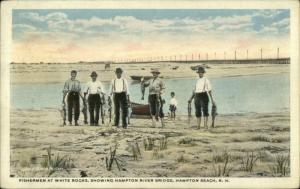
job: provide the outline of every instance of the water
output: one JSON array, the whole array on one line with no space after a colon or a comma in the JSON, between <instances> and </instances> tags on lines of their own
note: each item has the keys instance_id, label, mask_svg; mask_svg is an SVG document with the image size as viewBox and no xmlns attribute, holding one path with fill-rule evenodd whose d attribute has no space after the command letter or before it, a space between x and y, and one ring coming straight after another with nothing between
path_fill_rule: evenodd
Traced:
<instances>
[{"instance_id":1,"label":"water","mask_svg":"<svg viewBox=\"0 0 300 189\"><path fill-rule=\"evenodd\" d=\"M289 109L289 95L290 91L289 78L289 74L269 74L265 75L245 76L210 79L213 87L213 92L218 108L218 113L221 114L241 113L252 112L262 113L271 112L277 112ZM11 94L11 103L14 108L27 109L54 108L60 108L62 100L62 93L63 83L56 84L16 84L12 85ZM179 104L178 109L178 114L187 114L187 101L191 94L196 78L194 79L168 79L164 80L166 87L166 91L164 98L168 104L170 99L170 92L174 91ZM141 101L141 96L140 85L136 83L131 83L130 85L131 101L142 103L147 103L147 95L148 89L146 89L145 100ZM108 92L109 87L109 83L103 83ZM165 112L169 111L167 104L164 108Z\"/></svg>"}]
</instances>

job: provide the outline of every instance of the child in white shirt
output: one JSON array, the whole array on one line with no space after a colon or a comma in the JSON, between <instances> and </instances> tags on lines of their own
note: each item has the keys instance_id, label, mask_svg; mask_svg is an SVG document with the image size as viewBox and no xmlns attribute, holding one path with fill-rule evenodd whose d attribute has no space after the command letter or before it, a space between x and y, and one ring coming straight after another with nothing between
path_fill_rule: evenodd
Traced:
<instances>
[{"instance_id":1,"label":"child in white shirt","mask_svg":"<svg viewBox=\"0 0 300 189\"><path fill-rule=\"evenodd\" d=\"M175 93L173 92L171 92L171 98L169 104L169 109L171 113L171 119L173 118L175 121L176 114L175 114L177 107L178 103L175 97Z\"/></svg>"}]
</instances>

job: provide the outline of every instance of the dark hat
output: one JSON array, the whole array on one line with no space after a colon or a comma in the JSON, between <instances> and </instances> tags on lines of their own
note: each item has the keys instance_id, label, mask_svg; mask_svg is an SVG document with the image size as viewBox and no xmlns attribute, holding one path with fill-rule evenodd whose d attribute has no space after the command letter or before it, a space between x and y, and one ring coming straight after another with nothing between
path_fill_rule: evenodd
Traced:
<instances>
[{"instance_id":1,"label":"dark hat","mask_svg":"<svg viewBox=\"0 0 300 189\"><path fill-rule=\"evenodd\" d=\"M157 69L152 69L151 73L156 73L160 74L160 71Z\"/></svg>"},{"instance_id":2,"label":"dark hat","mask_svg":"<svg viewBox=\"0 0 300 189\"><path fill-rule=\"evenodd\" d=\"M204 67L200 67L202 66L198 67L197 72L198 73L205 73L205 71Z\"/></svg>"},{"instance_id":3,"label":"dark hat","mask_svg":"<svg viewBox=\"0 0 300 189\"><path fill-rule=\"evenodd\" d=\"M90 76L93 77L93 76L97 76L97 73L94 71L93 71Z\"/></svg>"},{"instance_id":4,"label":"dark hat","mask_svg":"<svg viewBox=\"0 0 300 189\"><path fill-rule=\"evenodd\" d=\"M124 71L120 68L116 68L116 71L114 72L118 73L122 73Z\"/></svg>"}]
</instances>

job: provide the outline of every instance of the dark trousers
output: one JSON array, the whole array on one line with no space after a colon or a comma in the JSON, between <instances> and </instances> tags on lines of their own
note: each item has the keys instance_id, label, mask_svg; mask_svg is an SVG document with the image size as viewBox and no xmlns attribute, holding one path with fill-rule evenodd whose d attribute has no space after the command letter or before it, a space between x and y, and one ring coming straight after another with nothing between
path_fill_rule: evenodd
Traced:
<instances>
[{"instance_id":1,"label":"dark trousers","mask_svg":"<svg viewBox=\"0 0 300 189\"><path fill-rule=\"evenodd\" d=\"M77 92L69 92L67 100L68 106L68 121L71 122L72 122L72 113L74 109L74 118L75 122L77 122L79 118L80 112L80 108L79 93Z\"/></svg>"},{"instance_id":2,"label":"dark trousers","mask_svg":"<svg viewBox=\"0 0 300 189\"><path fill-rule=\"evenodd\" d=\"M88 98L89 109L90 117L90 124L98 124L99 120L99 109L100 111L101 102L100 95L98 94L90 94Z\"/></svg>"},{"instance_id":3,"label":"dark trousers","mask_svg":"<svg viewBox=\"0 0 300 189\"><path fill-rule=\"evenodd\" d=\"M162 118L164 117L163 108L162 98L159 96L158 98L158 95L154 94L150 94L148 97L149 107L151 116L155 116L155 117L158 121L158 117Z\"/></svg>"},{"instance_id":4,"label":"dark trousers","mask_svg":"<svg viewBox=\"0 0 300 189\"><path fill-rule=\"evenodd\" d=\"M115 125L118 126L120 117L120 108L122 111L122 123L123 127L127 126L128 107L127 97L125 92L121 92L123 93L114 93L113 100L114 100L114 104L115 110L114 108L115 114Z\"/></svg>"},{"instance_id":5,"label":"dark trousers","mask_svg":"<svg viewBox=\"0 0 300 189\"><path fill-rule=\"evenodd\" d=\"M209 115L208 111L209 99L208 94L205 92L201 93L196 93L195 96L195 101L194 99L195 107L195 111L196 117L202 117L200 116L208 117Z\"/></svg>"}]
</instances>

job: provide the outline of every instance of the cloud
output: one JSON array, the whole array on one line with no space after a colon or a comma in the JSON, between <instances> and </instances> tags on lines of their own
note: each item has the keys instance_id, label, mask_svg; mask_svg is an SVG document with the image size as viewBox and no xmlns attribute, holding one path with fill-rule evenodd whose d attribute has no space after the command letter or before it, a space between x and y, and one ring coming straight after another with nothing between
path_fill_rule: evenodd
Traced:
<instances>
[{"instance_id":1,"label":"cloud","mask_svg":"<svg viewBox=\"0 0 300 189\"><path fill-rule=\"evenodd\" d=\"M261 27L258 29L254 27L257 23L252 18L259 16L269 17L280 14L274 10L267 13L261 12L246 15L214 16L203 18L194 18L188 17L182 18L146 19L142 19L132 16L115 16L108 18L102 18L95 16L85 19L73 18L62 12L55 12L44 15L32 12L21 14L31 22L17 23L13 24L13 32L22 34L22 38L14 38L14 61L18 62L22 61L29 62L35 61L54 62L93 61L102 60L110 60L117 57L122 58L131 58L160 56L181 55L196 53L206 53L210 54L216 51L218 55L226 51L228 52L227 57L233 56L233 51L244 52L246 48L251 52L253 57L258 56L257 52L259 48L269 49L288 46L289 40L287 31L279 36L282 29L289 27L289 18L283 18L265 23L261 23ZM288 47L285 52L280 52L288 56ZM270 57L274 52L270 50ZM244 56L244 53L238 55Z\"/></svg>"}]
</instances>

